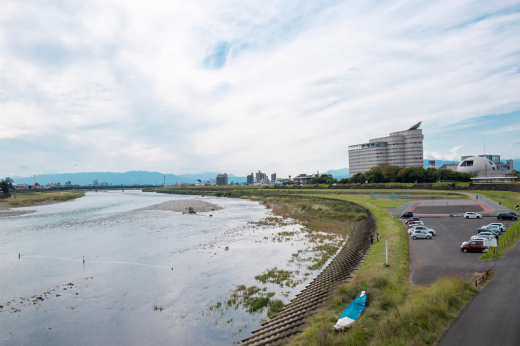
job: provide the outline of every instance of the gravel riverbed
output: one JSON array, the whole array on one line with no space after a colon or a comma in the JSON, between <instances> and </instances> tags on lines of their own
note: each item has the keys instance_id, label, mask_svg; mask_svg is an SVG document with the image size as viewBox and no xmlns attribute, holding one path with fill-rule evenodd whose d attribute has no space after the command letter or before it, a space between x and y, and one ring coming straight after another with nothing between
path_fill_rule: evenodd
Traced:
<instances>
[{"instance_id":1,"label":"gravel riverbed","mask_svg":"<svg viewBox=\"0 0 520 346\"><path fill-rule=\"evenodd\" d=\"M222 207L215 204L199 200L191 199L193 200L172 200L157 204L148 207L137 209L140 210L159 210L180 212L184 213L188 213L190 206L194 212L207 212L219 210L223 209Z\"/></svg>"}]
</instances>

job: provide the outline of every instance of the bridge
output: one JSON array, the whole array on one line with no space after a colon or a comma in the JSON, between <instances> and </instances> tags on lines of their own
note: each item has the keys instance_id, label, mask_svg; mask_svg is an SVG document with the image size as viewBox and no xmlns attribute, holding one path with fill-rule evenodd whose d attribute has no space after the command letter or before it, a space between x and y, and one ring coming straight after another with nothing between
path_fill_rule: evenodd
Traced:
<instances>
[{"instance_id":1,"label":"bridge","mask_svg":"<svg viewBox=\"0 0 520 346\"><path fill-rule=\"evenodd\" d=\"M99 186L95 186L89 185L87 186L63 186L55 187L47 189L47 191L54 190L117 190L138 189L142 189L157 188L163 185L119 185Z\"/></svg>"}]
</instances>

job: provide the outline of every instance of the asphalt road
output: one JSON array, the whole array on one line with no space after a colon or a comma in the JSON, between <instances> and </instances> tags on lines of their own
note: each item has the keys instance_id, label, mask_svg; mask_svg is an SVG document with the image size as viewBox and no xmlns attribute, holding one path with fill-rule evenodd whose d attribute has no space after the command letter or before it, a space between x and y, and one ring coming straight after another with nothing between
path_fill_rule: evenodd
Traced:
<instances>
[{"instance_id":1,"label":"asphalt road","mask_svg":"<svg viewBox=\"0 0 520 346\"><path fill-rule=\"evenodd\" d=\"M421 217L426 227L434 229L436 233L432 240L422 239L413 240L410 236L410 267L412 284L427 285L431 284L437 279L442 276L450 275L465 276L471 279L476 272L482 272L493 264L489 261L482 261L478 259L481 253L463 253L460 248L462 242L470 239L472 235L477 234L477 229L482 226L493 222L497 222L496 218L487 217L482 219L465 219L461 217L445 217L429 218ZM501 222L507 226L506 232L513 223L513 221L505 220Z\"/></svg>"},{"instance_id":2,"label":"asphalt road","mask_svg":"<svg viewBox=\"0 0 520 346\"><path fill-rule=\"evenodd\" d=\"M492 261L495 272L494 276L486 286L480 290L440 339L438 346L463 346L496 345L520 345L520 247L517 243L503 258Z\"/></svg>"}]
</instances>

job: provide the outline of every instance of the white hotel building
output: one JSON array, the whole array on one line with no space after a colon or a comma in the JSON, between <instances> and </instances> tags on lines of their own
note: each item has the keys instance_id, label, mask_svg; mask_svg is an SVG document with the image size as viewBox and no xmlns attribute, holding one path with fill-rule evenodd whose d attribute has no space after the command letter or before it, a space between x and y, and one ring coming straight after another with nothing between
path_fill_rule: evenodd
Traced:
<instances>
[{"instance_id":1,"label":"white hotel building","mask_svg":"<svg viewBox=\"0 0 520 346\"><path fill-rule=\"evenodd\" d=\"M349 146L349 175L352 176L358 173L363 173L378 165L393 165L405 168L412 167L423 167L423 137L422 130L418 129L421 123L419 123L404 131L393 132L387 137L371 139L368 143Z\"/></svg>"}]
</instances>

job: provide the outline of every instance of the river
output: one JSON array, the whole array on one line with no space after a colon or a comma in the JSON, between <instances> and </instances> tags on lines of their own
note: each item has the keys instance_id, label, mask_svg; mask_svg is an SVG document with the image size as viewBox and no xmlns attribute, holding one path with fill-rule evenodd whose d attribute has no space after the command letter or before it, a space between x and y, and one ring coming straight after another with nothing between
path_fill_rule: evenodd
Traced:
<instances>
[{"instance_id":1,"label":"river","mask_svg":"<svg viewBox=\"0 0 520 346\"><path fill-rule=\"evenodd\" d=\"M169 195L126 190L128 191L88 192L84 197L68 202L28 208L37 212L17 217L0 219L0 306L0 345L228 345L249 335L266 315L265 311L252 314L240 308L208 313L208 307L229 295L237 284L257 285L254 276L272 267L289 269L291 254L306 247L304 238L296 236L289 241L264 241L282 230L300 232L301 225L267 227L251 226L250 222L258 221L269 215L269 210L257 202L239 199ZM224 209L208 213L186 214L169 211L141 211L137 209L171 200L197 198L219 205ZM281 296L282 289L277 285L266 286L285 302L289 301L307 283L300 283Z\"/></svg>"}]
</instances>

